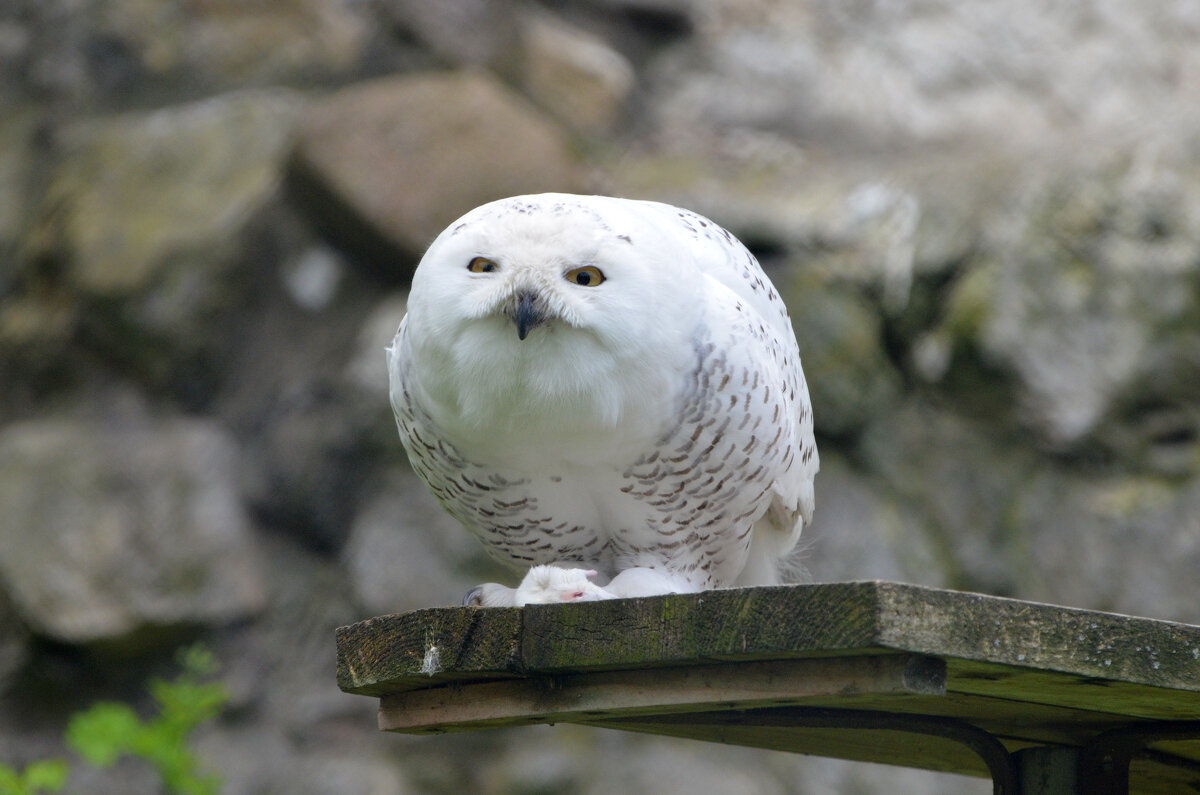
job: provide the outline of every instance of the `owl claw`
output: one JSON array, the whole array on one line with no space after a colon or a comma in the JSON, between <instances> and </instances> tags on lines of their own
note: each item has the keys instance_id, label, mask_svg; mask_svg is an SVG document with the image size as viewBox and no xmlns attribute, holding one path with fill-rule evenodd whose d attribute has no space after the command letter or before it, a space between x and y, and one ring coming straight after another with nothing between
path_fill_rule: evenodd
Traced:
<instances>
[{"instance_id":1,"label":"owl claw","mask_svg":"<svg viewBox=\"0 0 1200 795\"><path fill-rule=\"evenodd\" d=\"M462 606L482 606L482 586L476 586L467 591L462 600Z\"/></svg>"},{"instance_id":2,"label":"owl claw","mask_svg":"<svg viewBox=\"0 0 1200 795\"><path fill-rule=\"evenodd\" d=\"M495 583L485 583L469 589L462 601L463 606L486 607L508 607L517 606L516 593L514 589Z\"/></svg>"}]
</instances>

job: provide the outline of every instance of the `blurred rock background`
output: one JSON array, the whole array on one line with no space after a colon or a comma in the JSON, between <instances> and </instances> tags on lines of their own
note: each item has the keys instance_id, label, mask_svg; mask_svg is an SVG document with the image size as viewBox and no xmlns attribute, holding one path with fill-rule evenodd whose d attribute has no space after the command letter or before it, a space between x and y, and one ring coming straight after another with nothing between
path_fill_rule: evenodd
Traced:
<instances>
[{"instance_id":1,"label":"blurred rock background","mask_svg":"<svg viewBox=\"0 0 1200 795\"><path fill-rule=\"evenodd\" d=\"M830 793L990 791L984 781L562 727L437 738L386 737L375 731L372 700L339 694L333 680L333 627L375 614L456 602L469 585L494 576L476 544L441 513L408 469L388 411L382 351L403 314L405 285L423 248L446 223L482 201L526 191L567 190L663 199L710 215L751 245L789 301L813 394L823 464L806 562L814 580L886 578L1200 623L1200 7L1189 0L1046 2L776 0L7 0L0 9L0 761L17 764L59 753L66 717L100 697L145 702L144 677L171 672L174 647L201 638L218 653L234 701L198 744L228 793ZM70 792L153 793L156 785L136 764L75 773Z\"/></svg>"}]
</instances>

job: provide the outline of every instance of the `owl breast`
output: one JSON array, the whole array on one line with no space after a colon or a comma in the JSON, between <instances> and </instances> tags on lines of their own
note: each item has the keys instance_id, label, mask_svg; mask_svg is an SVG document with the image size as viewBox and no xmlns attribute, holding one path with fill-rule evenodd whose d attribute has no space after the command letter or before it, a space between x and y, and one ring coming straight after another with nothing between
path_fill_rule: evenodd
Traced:
<instances>
[{"instance_id":1,"label":"owl breast","mask_svg":"<svg viewBox=\"0 0 1200 795\"><path fill-rule=\"evenodd\" d=\"M737 302L712 307L713 316L693 332L686 367L680 368L674 387L628 408L614 425L590 423L590 402L558 406L555 424L548 427L505 419L493 434L447 432L412 387L411 360L395 356L393 404L412 466L445 509L481 540L494 558L519 570L536 564L574 562L610 575L632 566L666 567L689 578L699 589L732 582L744 565L753 527L770 504L772 484L793 461L795 387L781 372L789 353L775 350L746 307ZM403 328L396 347L406 345Z\"/></svg>"}]
</instances>

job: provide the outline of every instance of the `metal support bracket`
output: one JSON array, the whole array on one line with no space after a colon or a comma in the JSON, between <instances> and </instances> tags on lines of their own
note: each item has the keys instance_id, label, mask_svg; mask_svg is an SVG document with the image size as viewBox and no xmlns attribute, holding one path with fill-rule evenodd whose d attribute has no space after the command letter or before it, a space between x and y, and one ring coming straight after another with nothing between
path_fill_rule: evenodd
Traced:
<instances>
[{"instance_id":1,"label":"metal support bracket","mask_svg":"<svg viewBox=\"0 0 1200 795\"><path fill-rule=\"evenodd\" d=\"M642 718L633 717L609 724L611 728L627 729L644 720L658 724L675 723L690 725L775 727L785 729L825 729L867 731L882 731L923 735L951 741L966 747L984 762L993 782L993 795L1020 795L1016 763L1001 742L990 733L968 722L954 718L908 713L853 709L810 707L773 707L756 709L665 715ZM600 721L592 725L606 725Z\"/></svg>"},{"instance_id":2,"label":"metal support bracket","mask_svg":"<svg viewBox=\"0 0 1200 795\"><path fill-rule=\"evenodd\" d=\"M1010 753L994 735L966 721L947 717L865 710L806 707L784 707L720 712L691 713L652 717L653 722L687 722L691 724L730 725L808 729L838 729L901 732L935 737L964 745L984 762L993 781L993 795L1130 795L1130 763L1137 757L1153 757L1158 764L1181 768L1185 776L1193 773L1200 781L1200 763L1149 749L1153 743L1192 740L1200 737L1200 721L1159 722L1136 725L1099 734L1083 749L1064 746L1037 746ZM630 718L621 729L639 720Z\"/></svg>"},{"instance_id":3,"label":"metal support bracket","mask_svg":"<svg viewBox=\"0 0 1200 795\"><path fill-rule=\"evenodd\" d=\"M1001 742L988 732L962 720L945 717L863 710L802 708L794 710L777 710L792 713L783 718L788 725L809 728L842 728L906 732L936 737L959 743L974 752L987 765L993 784L993 795L1020 795L1018 772L1014 761Z\"/></svg>"},{"instance_id":4,"label":"metal support bracket","mask_svg":"<svg viewBox=\"0 0 1200 795\"><path fill-rule=\"evenodd\" d=\"M1200 738L1200 721L1175 721L1142 724L1106 731L1096 736L1081 752L1079 769L1080 791L1093 795L1128 795L1130 791L1130 764L1139 755L1154 755L1160 763L1194 770L1200 779L1200 763L1147 750L1152 743L1176 740L1192 740Z\"/></svg>"}]
</instances>

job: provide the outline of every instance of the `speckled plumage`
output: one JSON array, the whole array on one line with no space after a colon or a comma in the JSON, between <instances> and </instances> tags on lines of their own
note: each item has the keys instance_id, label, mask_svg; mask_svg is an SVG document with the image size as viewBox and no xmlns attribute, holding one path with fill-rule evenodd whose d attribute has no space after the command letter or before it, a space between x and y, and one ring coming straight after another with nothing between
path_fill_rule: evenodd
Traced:
<instances>
[{"instance_id":1,"label":"speckled plumage","mask_svg":"<svg viewBox=\"0 0 1200 795\"><path fill-rule=\"evenodd\" d=\"M392 405L412 466L446 510L482 541L495 558L521 571L542 563L598 571L602 598L776 582L778 561L792 549L813 511L813 481L818 465L808 393L787 309L753 256L730 233L696 213L662 204L595 196L545 194L501 200L475 209L446 229L432 244L415 273L406 316L388 353ZM514 590L491 584L475 591L475 602L515 604ZM585 286L565 278L586 265L603 275ZM495 267L474 273L468 266L477 257Z\"/></svg>"}]
</instances>

